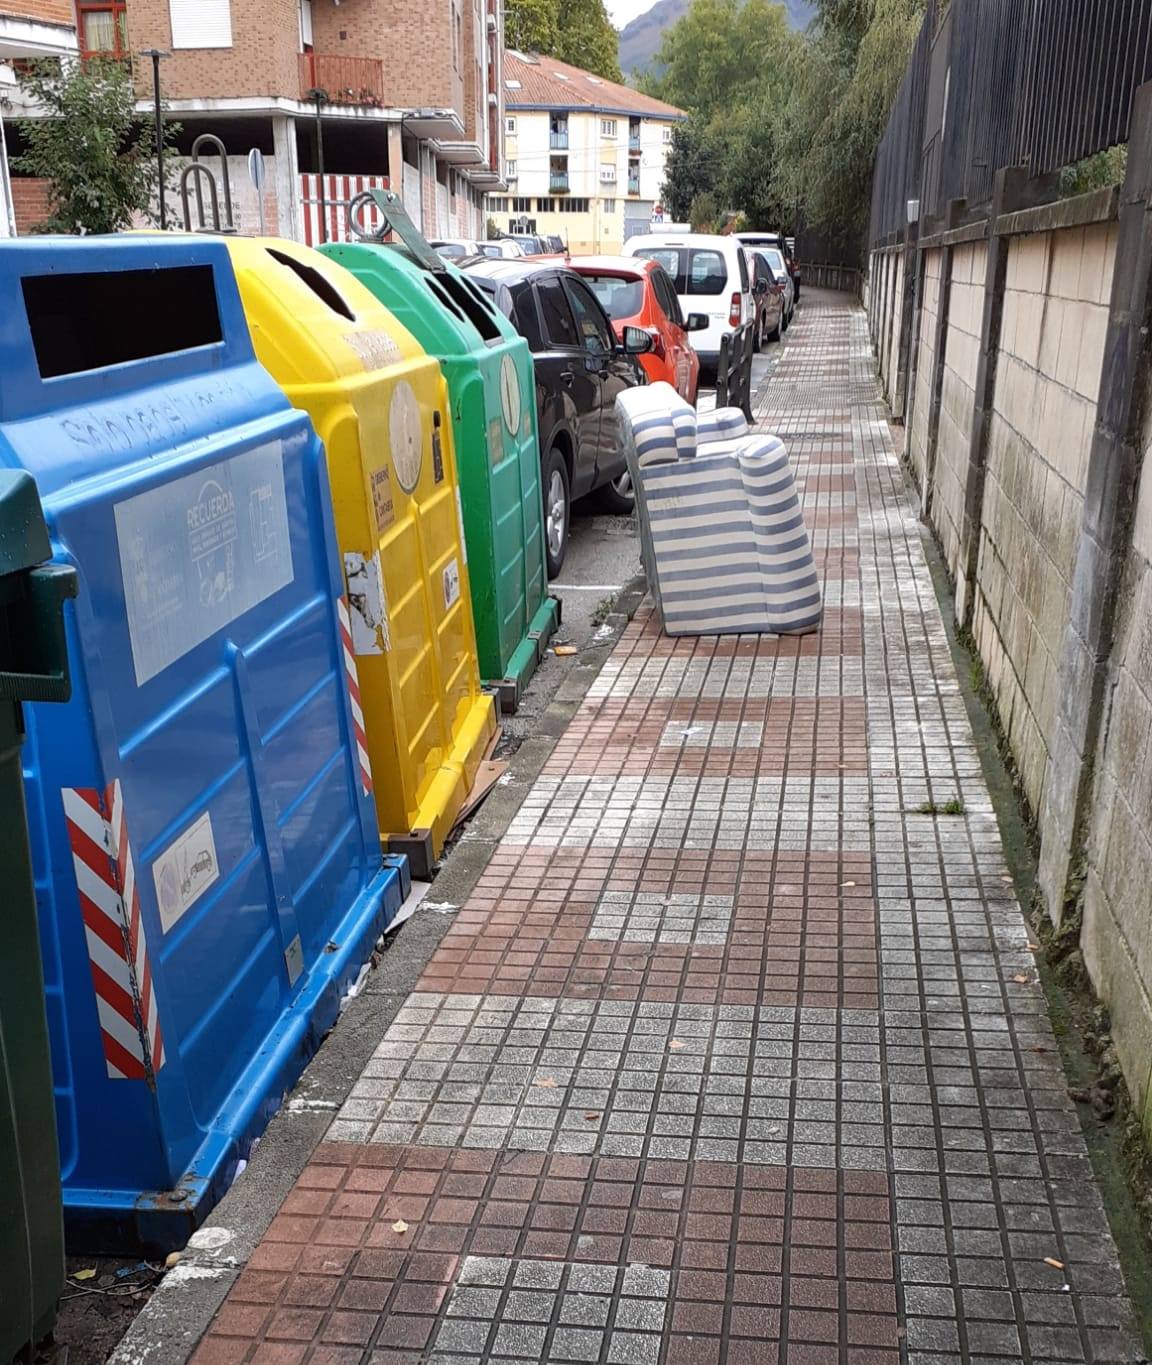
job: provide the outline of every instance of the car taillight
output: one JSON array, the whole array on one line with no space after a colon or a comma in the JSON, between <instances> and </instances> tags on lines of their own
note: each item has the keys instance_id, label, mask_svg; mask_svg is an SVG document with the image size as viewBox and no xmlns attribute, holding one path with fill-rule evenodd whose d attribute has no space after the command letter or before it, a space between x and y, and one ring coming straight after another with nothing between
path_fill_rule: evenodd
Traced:
<instances>
[{"instance_id":1,"label":"car taillight","mask_svg":"<svg viewBox=\"0 0 1152 1365\"><path fill-rule=\"evenodd\" d=\"M742 321L742 313L741 294L738 292L733 292L731 299L731 303L729 320L730 326L735 327L739 326Z\"/></svg>"},{"instance_id":2,"label":"car taillight","mask_svg":"<svg viewBox=\"0 0 1152 1365\"><path fill-rule=\"evenodd\" d=\"M657 328L653 327L649 327L645 329L652 340L652 349L650 353L662 361L666 358L666 353L663 336Z\"/></svg>"}]
</instances>

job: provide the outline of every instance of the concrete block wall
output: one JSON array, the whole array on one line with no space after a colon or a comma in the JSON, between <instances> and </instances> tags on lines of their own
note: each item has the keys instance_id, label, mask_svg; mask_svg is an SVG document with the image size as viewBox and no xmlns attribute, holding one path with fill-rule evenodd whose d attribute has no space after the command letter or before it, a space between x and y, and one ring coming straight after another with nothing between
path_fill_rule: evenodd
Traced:
<instances>
[{"instance_id":1,"label":"concrete block wall","mask_svg":"<svg viewBox=\"0 0 1152 1365\"><path fill-rule=\"evenodd\" d=\"M946 252L938 248L923 252L921 306L915 384L912 395L912 409L907 438L907 449L918 488L923 495L927 475L929 418L931 405L936 333L941 296L941 267Z\"/></svg>"},{"instance_id":2,"label":"concrete block wall","mask_svg":"<svg viewBox=\"0 0 1152 1365\"><path fill-rule=\"evenodd\" d=\"M890 329L883 377L885 397L891 405L895 401L902 328L904 279L904 252L898 249L889 258L891 276L890 295Z\"/></svg>"},{"instance_id":3,"label":"concrete block wall","mask_svg":"<svg viewBox=\"0 0 1152 1365\"><path fill-rule=\"evenodd\" d=\"M987 247L984 241L961 245L953 249L948 323L945 340L944 363L932 509L932 518L950 574L955 579L959 566L966 478L969 456L975 385L979 353Z\"/></svg>"},{"instance_id":4,"label":"concrete block wall","mask_svg":"<svg viewBox=\"0 0 1152 1365\"><path fill-rule=\"evenodd\" d=\"M1088 970L1098 994L1111 1013L1113 1039L1137 1110L1143 1115L1143 1129L1152 1142L1152 910L1148 899L1152 878L1152 558L1152 456L1146 440L1133 536L1126 567L1127 592L1113 650L1112 684L1106 728L1097 759L1087 850L1081 942Z\"/></svg>"},{"instance_id":5,"label":"concrete block wall","mask_svg":"<svg viewBox=\"0 0 1152 1365\"><path fill-rule=\"evenodd\" d=\"M1114 223L1013 237L1009 245L994 406L989 433L972 629L1003 726L1017 761L1021 785L1033 811L1040 810L1058 699L1058 662L1068 612L1103 357L1116 239Z\"/></svg>"}]
</instances>

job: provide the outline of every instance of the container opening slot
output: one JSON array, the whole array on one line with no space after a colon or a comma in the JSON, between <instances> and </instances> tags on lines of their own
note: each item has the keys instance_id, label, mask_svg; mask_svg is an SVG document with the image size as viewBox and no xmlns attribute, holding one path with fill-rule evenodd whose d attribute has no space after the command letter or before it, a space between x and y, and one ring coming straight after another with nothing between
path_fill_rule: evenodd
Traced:
<instances>
[{"instance_id":1,"label":"container opening slot","mask_svg":"<svg viewBox=\"0 0 1152 1365\"><path fill-rule=\"evenodd\" d=\"M320 272L289 255L268 247L268 254L275 260L295 273L305 285L313 291L330 310L350 321L355 322L356 318L354 313L338 292Z\"/></svg>"},{"instance_id":2,"label":"container opening slot","mask_svg":"<svg viewBox=\"0 0 1152 1365\"><path fill-rule=\"evenodd\" d=\"M499 339L501 334L490 309L479 298L466 282L446 271L435 282L455 307L455 311L462 313L485 341Z\"/></svg>"},{"instance_id":3,"label":"container opening slot","mask_svg":"<svg viewBox=\"0 0 1152 1365\"><path fill-rule=\"evenodd\" d=\"M23 277L21 285L40 377L46 379L100 369L222 342L223 338L213 268L209 264L160 269L67 273Z\"/></svg>"}]
</instances>

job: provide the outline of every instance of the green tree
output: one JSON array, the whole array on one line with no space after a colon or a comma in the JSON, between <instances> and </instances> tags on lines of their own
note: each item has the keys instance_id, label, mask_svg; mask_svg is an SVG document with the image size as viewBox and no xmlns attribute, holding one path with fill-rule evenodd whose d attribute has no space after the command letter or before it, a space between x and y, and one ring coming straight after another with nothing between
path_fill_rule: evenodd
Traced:
<instances>
[{"instance_id":1,"label":"green tree","mask_svg":"<svg viewBox=\"0 0 1152 1365\"><path fill-rule=\"evenodd\" d=\"M772 0L694 0L685 16L665 34L654 63L657 74L647 74L640 83L649 94L707 118L762 99L766 89L778 86L780 71L802 40L790 30L783 7Z\"/></svg>"},{"instance_id":2,"label":"green tree","mask_svg":"<svg viewBox=\"0 0 1152 1365\"><path fill-rule=\"evenodd\" d=\"M663 195L678 218L702 195L746 216L752 227L792 227L801 219L830 239L858 248L867 225L872 160L924 12L924 0L818 0L817 18L803 36L791 32L781 5L766 0L694 0L687 14L666 33L652 73L641 79L642 89L692 112L689 123L675 136Z\"/></svg>"},{"instance_id":3,"label":"green tree","mask_svg":"<svg viewBox=\"0 0 1152 1365\"><path fill-rule=\"evenodd\" d=\"M623 80L618 58L619 35L609 19L603 0L563 0L559 7L556 49L551 55L608 80L619 82Z\"/></svg>"},{"instance_id":4,"label":"green tree","mask_svg":"<svg viewBox=\"0 0 1152 1365\"><path fill-rule=\"evenodd\" d=\"M40 231L70 233L106 233L128 228L138 214L152 222L156 187L154 119L137 115L131 73L119 62L98 60L81 63L36 62L20 78L22 87L41 109L41 116L18 121L25 148L12 162L20 173L47 179L51 214ZM165 124L165 141L170 144L179 130L178 125Z\"/></svg>"},{"instance_id":5,"label":"green tree","mask_svg":"<svg viewBox=\"0 0 1152 1365\"><path fill-rule=\"evenodd\" d=\"M524 52L536 52L572 64L608 80L622 81L618 58L618 35L609 18L603 0L507 0L505 11L505 30L508 46Z\"/></svg>"},{"instance_id":6,"label":"green tree","mask_svg":"<svg viewBox=\"0 0 1152 1365\"><path fill-rule=\"evenodd\" d=\"M666 162L662 195L666 210L676 222L688 220L692 204L702 194L714 193L718 183L719 161L717 150L712 144L707 124L695 115L674 128L671 145Z\"/></svg>"},{"instance_id":7,"label":"green tree","mask_svg":"<svg viewBox=\"0 0 1152 1365\"><path fill-rule=\"evenodd\" d=\"M557 34L557 6L554 0L508 0L505 9L505 39L508 47L521 52L535 52L554 56Z\"/></svg>"}]
</instances>

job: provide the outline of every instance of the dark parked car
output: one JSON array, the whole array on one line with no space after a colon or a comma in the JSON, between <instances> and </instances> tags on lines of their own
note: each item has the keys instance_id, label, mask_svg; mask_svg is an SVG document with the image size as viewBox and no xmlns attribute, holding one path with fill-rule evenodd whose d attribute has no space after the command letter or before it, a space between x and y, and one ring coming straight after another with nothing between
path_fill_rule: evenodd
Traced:
<instances>
[{"instance_id":1,"label":"dark parked car","mask_svg":"<svg viewBox=\"0 0 1152 1365\"><path fill-rule=\"evenodd\" d=\"M629 514L634 504L631 482L617 439L613 404L619 392L646 381L636 358L651 348L652 340L641 328L626 327L622 341L617 341L610 320L586 282L577 273L559 262L523 260L480 261L469 266L467 275L490 294L528 342L534 359L549 577L555 577L562 565L568 542L572 501L594 492L607 511Z\"/></svg>"},{"instance_id":2,"label":"dark parked car","mask_svg":"<svg viewBox=\"0 0 1152 1365\"><path fill-rule=\"evenodd\" d=\"M801 272L788 241L783 234L767 231L750 231L736 234L745 247L750 250L754 248L774 248L780 251L785 260L793 285L793 300L799 300L801 289Z\"/></svg>"},{"instance_id":3,"label":"dark parked car","mask_svg":"<svg viewBox=\"0 0 1152 1365\"><path fill-rule=\"evenodd\" d=\"M754 348L758 353L765 342L778 341L788 320L785 307L783 286L777 281L766 257L758 251L749 251L748 257L752 272L752 290L755 326Z\"/></svg>"}]
</instances>

